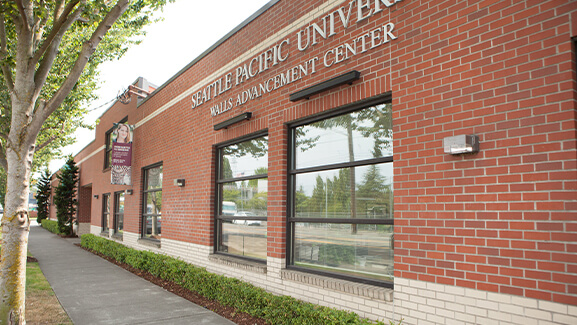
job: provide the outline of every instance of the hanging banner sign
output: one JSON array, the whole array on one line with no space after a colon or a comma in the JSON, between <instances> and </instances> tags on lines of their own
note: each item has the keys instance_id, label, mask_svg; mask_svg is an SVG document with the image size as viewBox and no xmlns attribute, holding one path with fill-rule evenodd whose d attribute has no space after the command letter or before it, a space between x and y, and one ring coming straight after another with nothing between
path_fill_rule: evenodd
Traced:
<instances>
[{"instance_id":1,"label":"hanging banner sign","mask_svg":"<svg viewBox=\"0 0 577 325\"><path fill-rule=\"evenodd\" d=\"M111 156L112 160L111 177L111 184L120 185L132 185L131 170L132 145L134 125L131 125L119 123L114 123L114 126L112 134L112 149Z\"/></svg>"}]
</instances>

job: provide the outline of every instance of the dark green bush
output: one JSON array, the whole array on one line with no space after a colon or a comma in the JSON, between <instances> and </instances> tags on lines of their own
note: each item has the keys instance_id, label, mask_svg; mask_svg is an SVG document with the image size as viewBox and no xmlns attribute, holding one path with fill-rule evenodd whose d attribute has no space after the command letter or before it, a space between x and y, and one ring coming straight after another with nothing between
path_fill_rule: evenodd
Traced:
<instances>
[{"instance_id":1,"label":"dark green bush","mask_svg":"<svg viewBox=\"0 0 577 325\"><path fill-rule=\"evenodd\" d=\"M60 234L58 226L58 222L56 221L45 219L41 221L41 226L45 229L51 232L56 234Z\"/></svg>"},{"instance_id":2,"label":"dark green bush","mask_svg":"<svg viewBox=\"0 0 577 325\"><path fill-rule=\"evenodd\" d=\"M288 296L276 296L260 288L234 278L230 278L208 272L203 268L197 267L175 258L160 254L132 249L118 243L90 234L81 235L81 243L82 247L88 248L136 268L146 271L165 280L174 282L189 290L196 292L205 297L218 301L224 305L232 306L241 311L264 319L271 324L375 324L385 325L381 322L374 322L361 318L354 313L316 305L304 302Z\"/></svg>"}]
</instances>

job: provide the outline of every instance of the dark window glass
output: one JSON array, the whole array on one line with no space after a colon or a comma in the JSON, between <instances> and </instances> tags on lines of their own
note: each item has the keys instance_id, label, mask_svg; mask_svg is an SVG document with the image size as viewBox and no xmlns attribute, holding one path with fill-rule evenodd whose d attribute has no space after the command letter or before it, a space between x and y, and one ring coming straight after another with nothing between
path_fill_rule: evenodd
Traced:
<instances>
[{"instance_id":1,"label":"dark window glass","mask_svg":"<svg viewBox=\"0 0 577 325\"><path fill-rule=\"evenodd\" d=\"M111 130L106 133L105 138L105 153L104 168L110 168L111 166L112 158L112 130Z\"/></svg>"},{"instance_id":2,"label":"dark window glass","mask_svg":"<svg viewBox=\"0 0 577 325\"><path fill-rule=\"evenodd\" d=\"M143 222L142 220L143 228L143 237L154 239L161 239L161 219L162 197L162 188L163 170L162 165L145 169L144 176L145 185L144 190Z\"/></svg>"},{"instance_id":3,"label":"dark window glass","mask_svg":"<svg viewBox=\"0 0 577 325\"><path fill-rule=\"evenodd\" d=\"M102 231L104 232L109 230L110 220L110 195L111 194L107 193L102 195L103 202L102 217Z\"/></svg>"},{"instance_id":4,"label":"dark window glass","mask_svg":"<svg viewBox=\"0 0 577 325\"><path fill-rule=\"evenodd\" d=\"M290 174L291 205L289 211L289 264L294 267L320 273L353 279L365 282L377 281L392 285L393 275L393 217L394 213L393 196L393 184L392 107L390 103L384 103L294 127L291 131L293 147Z\"/></svg>"},{"instance_id":5,"label":"dark window glass","mask_svg":"<svg viewBox=\"0 0 577 325\"><path fill-rule=\"evenodd\" d=\"M217 230L218 228L216 251L228 254L262 260L266 259L266 235L268 176L268 136L261 136L249 140L221 147L218 151L219 159L219 176L217 180L218 191L217 210Z\"/></svg>"},{"instance_id":6,"label":"dark window glass","mask_svg":"<svg viewBox=\"0 0 577 325\"><path fill-rule=\"evenodd\" d=\"M114 227L115 233L119 233L119 234L123 233L123 229L124 209L125 195L124 190L123 192L119 192L115 193L114 220Z\"/></svg>"}]
</instances>

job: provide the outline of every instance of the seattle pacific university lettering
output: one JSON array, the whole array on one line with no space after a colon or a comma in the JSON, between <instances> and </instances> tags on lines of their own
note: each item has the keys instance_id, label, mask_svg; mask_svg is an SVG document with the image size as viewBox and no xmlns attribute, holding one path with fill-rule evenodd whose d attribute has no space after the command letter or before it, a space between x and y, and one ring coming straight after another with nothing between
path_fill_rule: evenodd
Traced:
<instances>
[{"instance_id":1,"label":"seattle pacific university lettering","mask_svg":"<svg viewBox=\"0 0 577 325\"><path fill-rule=\"evenodd\" d=\"M326 51L322 55L309 59L250 88L242 91L235 96L224 99L210 108L212 117L216 116L264 95L315 73L318 68L317 63L321 62L326 69L355 56L376 48L398 38L392 33L395 27L393 23L389 22ZM326 15L317 22L313 22L295 34L297 49L302 52L336 35L341 26L345 30L352 25L364 21L403 0L351 0L345 5ZM193 94L191 100L193 109L223 94L234 87L240 85L253 78L286 61L290 54L291 39L287 38L278 43L242 64L235 69Z\"/></svg>"}]
</instances>

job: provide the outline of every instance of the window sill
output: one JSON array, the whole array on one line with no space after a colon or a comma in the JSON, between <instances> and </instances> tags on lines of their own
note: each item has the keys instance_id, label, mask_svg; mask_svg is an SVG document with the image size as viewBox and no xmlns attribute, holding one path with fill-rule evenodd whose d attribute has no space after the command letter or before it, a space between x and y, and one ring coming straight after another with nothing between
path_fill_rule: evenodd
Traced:
<instances>
[{"instance_id":1,"label":"window sill","mask_svg":"<svg viewBox=\"0 0 577 325\"><path fill-rule=\"evenodd\" d=\"M232 267L238 269L240 269L262 274L267 274L267 268L266 264L255 262L229 256L222 255L216 254L210 254L209 257L209 261L215 263Z\"/></svg>"},{"instance_id":2,"label":"window sill","mask_svg":"<svg viewBox=\"0 0 577 325\"><path fill-rule=\"evenodd\" d=\"M109 232L107 229L106 231L102 231L100 234L100 236L109 238Z\"/></svg>"},{"instance_id":3,"label":"window sill","mask_svg":"<svg viewBox=\"0 0 577 325\"><path fill-rule=\"evenodd\" d=\"M145 238L139 238L137 241L137 243L142 245L151 247L156 248L161 248L161 242L158 240L151 239Z\"/></svg>"},{"instance_id":4,"label":"window sill","mask_svg":"<svg viewBox=\"0 0 577 325\"><path fill-rule=\"evenodd\" d=\"M301 283L313 286L345 293L388 302L392 302L394 289L380 287L372 285L359 283L313 274L286 269L282 269L281 272L281 279Z\"/></svg>"}]
</instances>

